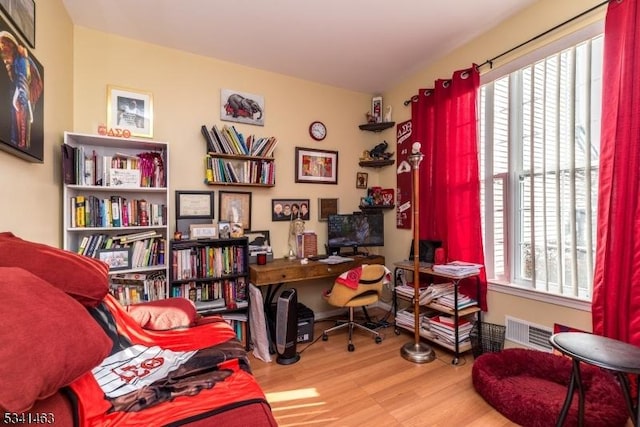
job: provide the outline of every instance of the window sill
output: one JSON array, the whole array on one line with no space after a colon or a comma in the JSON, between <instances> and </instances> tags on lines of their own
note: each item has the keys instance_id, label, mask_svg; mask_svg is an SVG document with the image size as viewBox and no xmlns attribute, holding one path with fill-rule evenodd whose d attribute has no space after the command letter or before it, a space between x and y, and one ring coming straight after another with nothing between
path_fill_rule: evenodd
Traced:
<instances>
[{"instance_id":1,"label":"window sill","mask_svg":"<svg viewBox=\"0 0 640 427\"><path fill-rule=\"evenodd\" d=\"M549 294L525 288L517 285L511 284L504 282L492 281L488 283L488 290L511 295L519 297L557 305L568 308L584 311L591 312L591 302L585 300L556 295Z\"/></svg>"}]
</instances>

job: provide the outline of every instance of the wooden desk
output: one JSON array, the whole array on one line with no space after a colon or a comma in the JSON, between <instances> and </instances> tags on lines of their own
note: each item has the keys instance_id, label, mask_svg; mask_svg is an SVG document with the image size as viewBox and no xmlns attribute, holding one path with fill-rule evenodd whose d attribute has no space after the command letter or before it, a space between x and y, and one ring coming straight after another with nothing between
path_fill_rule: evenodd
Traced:
<instances>
[{"instance_id":1,"label":"wooden desk","mask_svg":"<svg viewBox=\"0 0 640 427\"><path fill-rule=\"evenodd\" d=\"M264 297L264 309L265 319L270 332L270 353L275 354L273 343L275 336L275 321L270 317L271 308L275 303L275 298L280 288L287 283L300 283L304 281L327 278L335 279L346 271L364 264L384 264L386 259L382 256L354 256L352 261L336 264L328 264L309 260L307 264L301 264L299 259L291 260L282 258L273 260L264 265L251 264L249 268L250 272L250 282L256 286L268 288Z\"/></svg>"},{"instance_id":2,"label":"wooden desk","mask_svg":"<svg viewBox=\"0 0 640 427\"><path fill-rule=\"evenodd\" d=\"M250 271L250 282L257 286L265 286L269 285L303 281L326 278L335 278L347 271L363 264L384 264L385 260L383 256L355 256L353 261L346 262L338 264L328 264L317 261L310 261L306 264L301 264L300 260L276 259L264 265L251 264L249 267Z\"/></svg>"}]
</instances>

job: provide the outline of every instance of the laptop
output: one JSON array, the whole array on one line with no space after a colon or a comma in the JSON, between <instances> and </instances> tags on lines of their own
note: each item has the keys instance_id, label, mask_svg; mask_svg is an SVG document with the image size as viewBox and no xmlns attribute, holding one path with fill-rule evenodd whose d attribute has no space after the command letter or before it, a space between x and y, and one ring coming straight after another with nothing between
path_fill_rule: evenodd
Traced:
<instances>
[{"instance_id":1,"label":"laptop","mask_svg":"<svg viewBox=\"0 0 640 427\"><path fill-rule=\"evenodd\" d=\"M442 243L441 241L431 240L422 240L422 238L419 242L419 262L429 267L433 266L435 254L435 249L441 247ZM414 241L412 241L410 249L409 260L414 260Z\"/></svg>"}]
</instances>

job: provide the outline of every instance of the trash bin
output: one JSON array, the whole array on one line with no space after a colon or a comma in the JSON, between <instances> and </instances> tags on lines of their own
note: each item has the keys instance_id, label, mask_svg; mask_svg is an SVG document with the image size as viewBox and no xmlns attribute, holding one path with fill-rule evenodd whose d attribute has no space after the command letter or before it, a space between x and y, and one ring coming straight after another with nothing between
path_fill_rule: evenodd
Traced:
<instances>
[{"instance_id":1,"label":"trash bin","mask_svg":"<svg viewBox=\"0 0 640 427\"><path fill-rule=\"evenodd\" d=\"M483 322L476 322L470 332L470 339L474 358L476 358L484 353L497 352L501 351L504 347L504 343L506 326Z\"/></svg>"}]
</instances>

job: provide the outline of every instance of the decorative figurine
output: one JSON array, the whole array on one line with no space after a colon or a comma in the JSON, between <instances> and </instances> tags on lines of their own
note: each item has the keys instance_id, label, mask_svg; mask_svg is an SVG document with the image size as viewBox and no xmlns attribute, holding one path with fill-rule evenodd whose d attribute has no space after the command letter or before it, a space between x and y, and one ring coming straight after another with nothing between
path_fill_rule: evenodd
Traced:
<instances>
[{"instance_id":1,"label":"decorative figurine","mask_svg":"<svg viewBox=\"0 0 640 427\"><path fill-rule=\"evenodd\" d=\"M377 145L371 150L369 152L369 156L373 159L385 160L390 159L393 155L395 153L390 153L386 152L387 147L388 149L388 144L385 140Z\"/></svg>"},{"instance_id":2,"label":"decorative figurine","mask_svg":"<svg viewBox=\"0 0 640 427\"><path fill-rule=\"evenodd\" d=\"M384 122L391 122L392 120L392 107L390 106L388 106L384 109L386 110L384 116Z\"/></svg>"}]
</instances>

